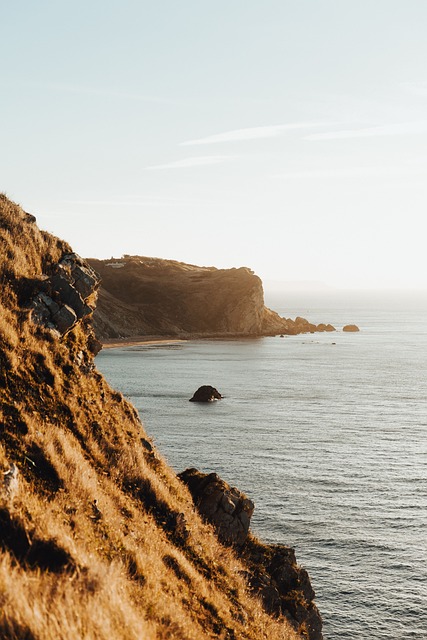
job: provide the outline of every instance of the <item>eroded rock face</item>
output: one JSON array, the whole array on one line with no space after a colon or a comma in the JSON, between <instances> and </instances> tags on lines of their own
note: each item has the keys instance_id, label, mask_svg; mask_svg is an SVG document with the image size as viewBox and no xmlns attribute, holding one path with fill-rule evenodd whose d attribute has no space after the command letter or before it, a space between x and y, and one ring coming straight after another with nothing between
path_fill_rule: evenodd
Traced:
<instances>
[{"instance_id":1,"label":"eroded rock face","mask_svg":"<svg viewBox=\"0 0 427 640\"><path fill-rule=\"evenodd\" d=\"M217 269L213 267L204 267L168 260L139 256L125 256L121 259L112 261L88 259L89 264L101 275L102 285L96 310L94 314L94 325L98 339L150 336L209 337L289 335L335 329L330 325L323 325L329 329L319 328L304 318L286 319L265 306L262 281L248 268Z\"/></svg>"},{"instance_id":2,"label":"eroded rock face","mask_svg":"<svg viewBox=\"0 0 427 640\"><path fill-rule=\"evenodd\" d=\"M192 402L212 402L216 400L222 399L222 395L218 391L217 389L209 385L204 385L199 387L190 400Z\"/></svg>"},{"instance_id":3,"label":"eroded rock face","mask_svg":"<svg viewBox=\"0 0 427 640\"><path fill-rule=\"evenodd\" d=\"M322 619L319 611L313 600L315 596L307 571L297 564L294 548L283 545L266 545L262 543L250 536L242 550L242 555L249 568L248 581L254 593L261 598L265 609L272 615L284 615L301 635L309 640L322 640Z\"/></svg>"},{"instance_id":4,"label":"eroded rock face","mask_svg":"<svg viewBox=\"0 0 427 640\"><path fill-rule=\"evenodd\" d=\"M248 535L250 521L254 508L253 502L237 489L230 486L215 473L204 474L192 467L179 474L180 479L187 485L199 511L215 528L221 541L227 544L243 545Z\"/></svg>"},{"instance_id":5,"label":"eroded rock face","mask_svg":"<svg viewBox=\"0 0 427 640\"><path fill-rule=\"evenodd\" d=\"M62 336L72 329L78 321L92 313L95 305L91 304L91 298L98 288L100 279L96 272L75 253L65 255L58 264L55 273L41 281L39 290L32 298L32 321L51 330L58 335Z\"/></svg>"},{"instance_id":6,"label":"eroded rock face","mask_svg":"<svg viewBox=\"0 0 427 640\"><path fill-rule=\"evenodd\" d=\"M205 474L192 467L179 474L180 479L187 485L198 510L203 517L214 526L221 541L225 544L237 547L248 569L245 577L253 593L261 598L265 610L272 615L285 616L302 637L308 640L322 640L322 620L316 605L313 601L315 596L307 571L297 564L294 549L284 545L264 545L249 533L250 519L254 510L254 504L245 494L229 485L215 473Z\"/></svg>"}]
</instances>

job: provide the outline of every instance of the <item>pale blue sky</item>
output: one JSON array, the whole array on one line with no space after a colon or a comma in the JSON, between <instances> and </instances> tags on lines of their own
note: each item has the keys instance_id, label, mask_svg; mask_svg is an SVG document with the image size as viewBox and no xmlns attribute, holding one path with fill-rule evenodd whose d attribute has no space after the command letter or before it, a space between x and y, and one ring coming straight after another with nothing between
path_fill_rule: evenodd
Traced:
<instances>
[{"instance_id":1,"label":"pale blue sky","mask_svg":"<svg viewBox=\"0 0 427 640\"><path fill-rule=\"evenodd\" d=\"M317 280L336 287L427 287L424 222L427 200L427 7L425 0L252 0L180 1L17 0L0 6L0 107L1 189L37 216L40 226L68 240L82 256L111 257L126 253L157 256L219 267L249 265L265 280Z\"/></svg>"}]
</instances>

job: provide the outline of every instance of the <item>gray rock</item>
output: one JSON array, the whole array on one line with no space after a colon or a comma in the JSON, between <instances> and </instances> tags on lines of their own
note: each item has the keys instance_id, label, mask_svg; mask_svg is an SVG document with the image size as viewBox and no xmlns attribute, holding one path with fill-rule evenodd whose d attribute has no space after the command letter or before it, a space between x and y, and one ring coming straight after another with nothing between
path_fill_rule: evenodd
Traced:
<instances>
[{"instance_id":1,"label":"gray rock","mask_svg":"<svg viewBox=\"0 0 427 640\"><path fill-rule=\"evenodd\" d=\"M67 305L63 305L52 317L57 329L62 335L69 331L77 322L78 318L76 313L71 307Z\"/></svg>"},{"instance_id":2,"label":"gray rock","mask_svg":"<svg viewBox=\"0 0 427 640\"><path fill-rule=\"evenodd\" d=\"M254 504L243 493L227 484L216 473L204 474L195 469L188 469L178 475L188 487L195 503L199 511L216 529L220 540L226 543L239 546L244 544L248 535L250 520L254 510Z\"/></svg>"},{"instance_id":3,"label":"gray rock","mask_svg":"<svg viewBox=\"0 0 427 640\"><path fill-rule=\"evenodd\" d=\"M32 301L32 321L51 330L54 335L62 336L73 328L77 322L91 314L94 310L86 301L91 295L95 293L100 283L100 279L93 269L75 254L67 254L61 260L56 267L55 271L51 277L45 277L40 285L41 290L35 295ZM92 344L94 351L99 350L99 345Z\"/></svg>"},{"instance_id":4,"label":"gray rock","mask_svg":"<svg viewBox=\"0 0 427 640\"><path fill-rule=\"evenodd\" d=\"M79 319L80 319L92 312L92 309L86 304L81 296L70 281L66 277L64 273L59 272L51 278L51 284L54 290L59 296L63 304L67 305L73 309Z\"/></svg>"},{"instance_id":5,"label":"gray rock","mask_svg":"<svg viewBox=\"0 0 427 640\"><path fill-rule=\"evenodd\" d=\"M72 274L75 279L75 287L82 297L83 299L87 299L94 291L97 287L98 281L94 271L91 269L86 268L80 265L76 265L72 273Z\"/></svg>"}]
</instances>

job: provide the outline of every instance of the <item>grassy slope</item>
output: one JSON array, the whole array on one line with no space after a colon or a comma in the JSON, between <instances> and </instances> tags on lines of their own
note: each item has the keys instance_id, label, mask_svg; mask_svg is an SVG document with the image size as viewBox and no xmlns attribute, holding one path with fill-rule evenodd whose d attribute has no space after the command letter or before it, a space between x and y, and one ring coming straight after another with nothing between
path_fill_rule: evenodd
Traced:
<instances>
[{"instance_id":1,"label":"grassy slope","mask_svg":"<svg viewBox=\"0 0 427 640\"><path fill-rule=\"evenodd\" d=\"M20 208L0 195L0 471L6 471L13 462L19 468L19 488L14 498L9 497L0 483L0 638L5 639L121 639L178 638L200 640L206 638L297 639L285 620L272 620L248 593L239 559L219 543L210 526L203 523L195 512L188 491L151 446L134 408L119 394L111 389L93 366L89 348L92 327L84 321L60 341L32 323L25 305L34 280L50 272L60 257L71 249L64 243L39 230Z\"/></svg>"}]
</instances>

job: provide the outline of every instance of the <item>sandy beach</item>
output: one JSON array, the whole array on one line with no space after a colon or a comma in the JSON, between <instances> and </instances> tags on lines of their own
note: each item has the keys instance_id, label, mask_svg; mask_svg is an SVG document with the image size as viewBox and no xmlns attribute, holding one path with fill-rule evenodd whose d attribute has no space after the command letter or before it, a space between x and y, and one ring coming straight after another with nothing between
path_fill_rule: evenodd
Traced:
<instances>
[{"instance_id":1,"label":"sandy beach","mask_svg":"<svg viewBox=\"0 0 427 640\"><path fill-rule=\"evenodd\" d=\"M125 347L141 345L151 345L172 344L186 342L186 339L160 337L156 336L135 336L131 338L113 339L109 339L102 342L102 348L105 349Z\"/></svg>"}]
</instances>

